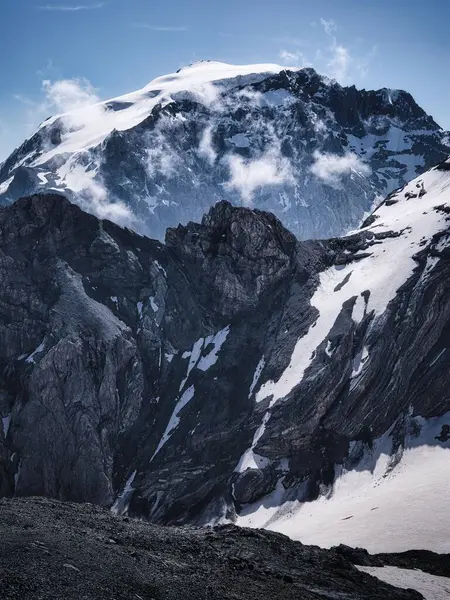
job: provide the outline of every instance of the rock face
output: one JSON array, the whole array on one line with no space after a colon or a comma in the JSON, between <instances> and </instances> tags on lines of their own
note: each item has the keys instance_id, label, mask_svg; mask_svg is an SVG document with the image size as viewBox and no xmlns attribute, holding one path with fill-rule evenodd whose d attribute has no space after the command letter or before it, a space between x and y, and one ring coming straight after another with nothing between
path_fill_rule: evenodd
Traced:
<instances>
[{"instance_id":1,"label":"rock face","mask_svg":"<svg viewBox=\"0 0 450 600\"><path fill-rule=\"evenodd\" d=\"M387 473L395 472L409 446L433 445L446 454L449 447L449 330L450 316L448 226L450 173L443 164L389 197L360 231L338 240L298 242L273 215L219 202L200 222L168 230L165 245L87 214L58 195L27 197L0 211L1 282L0 315L0 488L2 495L42 495L68 500L92 502L159 523L212 522L239 519L253 511L256 500L280 510L286 501L309 501L326 491L343 469L365 470L364 457L382 441Z\"/></svg>"},{"instance_id":2,"label":"rock face","mask_svg":"<svg viewBox=\"0 0 450 600\"><path fill-rule=\"evenodd\" d=\"M220 198L272 212L300 239L319 238L340 235L359 224L373 203L448 156L450 147L447 134L421 109L407 92L387 89L368 91L342 87L310 69L288 70L275 65L230 66L220 63L202 62L155 80L142 90L83 110L49 119L0 166L0 203L6 204L22 196L42 191L60 191L92 213L131 227L154 238L164 239L166 228L199 220Z\"/></svg>"},{"instance_id":3,"label":"rock face","mask_svg":"<svg viewBox=\"0 0 450 600\"><path fill-rule=\"evenodd\" d=\"M0 593L3 600L21 600L65 598L69 600L123 600L129 598L152 598L160 600L200 599L223 600L259 600L263 597L285 600L320 600L324 598L344 597L349 600L419 600L424 597L415 591L398 589L360 572L339 552L304 546L279 534L241 529L233 526L206 529L161 527L127 519L117 518L93 505L77 505L40 499L0 500L0 558L1 568Z\"/></svg>"}]
</instances>

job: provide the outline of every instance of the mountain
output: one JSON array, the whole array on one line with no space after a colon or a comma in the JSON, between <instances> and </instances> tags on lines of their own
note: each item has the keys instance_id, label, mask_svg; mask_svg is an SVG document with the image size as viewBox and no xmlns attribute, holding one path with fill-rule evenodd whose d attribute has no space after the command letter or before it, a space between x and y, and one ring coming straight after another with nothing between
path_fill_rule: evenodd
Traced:
<instances>
[{"instance_id":1,"label":"mountain","mask_svg":"<svg viewBox=\"0 0 450 600\"><path fill-rule=\"evenodd\" d=\"M39 495L112 507L114 512L165 524L234 522L280 530L295 538L328 546L341 542L366 547L371 551L403 551L412 546L448 552L446 497L450 492L449 302L450 162L443 162L386 199L357 232L327 240L298 241L272 214L219 202L200 222L168 230L164 244L88 214L59 195L34 195L0 209L1 275L0 340L0 495Z\"/></svg>"},{"instance_id":2,"label":"mountain","mask_svg":"<svg viewBox=\"0 0 450 600\"><path fill-rule=\"evenodd\" d=\"M273 212L291 232L300 239L322 238L340 235L359 224L372 207L389 193L450 155L449 136L421 109L407 92L387 89L368 91L346 87L319 75L311 68L289 70L276 65L256 65L236 66L213 62L200 62L155 80L139 91L66 114L47 119L34 134L0 166L0 203L7 204L20 197L42 191L63 193L89 212L162 240L168 227L199 220L216 201L225 199L238 206L244 205Z\"/></svg>"}]
</instances>

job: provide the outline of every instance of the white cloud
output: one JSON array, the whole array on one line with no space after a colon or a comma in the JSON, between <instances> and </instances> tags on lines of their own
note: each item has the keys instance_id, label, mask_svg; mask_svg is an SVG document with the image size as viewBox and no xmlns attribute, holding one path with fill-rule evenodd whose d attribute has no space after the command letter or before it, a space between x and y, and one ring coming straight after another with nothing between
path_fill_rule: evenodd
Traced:
<instances>
[{"instance_id":1,"label":"white cloud","mask_svg":"<svg viewBox=\"0 0 450 600\"><path fill-rule=\"evenodd\" d=\"M168 178L175 177L178 173L177 169L180 164L180 157L167 140L165 129L165 120L161 119L157 127L153 131L149 132L146 143L146 160L145 164L149 179L152 179L159 174Z\"/></svg>"},{"instance_id":2,"label":"white cloud","mask_svg":"<svg viewBox=\"0 0 450 600\"><path fill-rule=\"evenodd\" d=\"M206 157L210 164L214 164L217 157L217 153L215 151L213 147L212 140L212 127L211 125L205 128L201 139L199 145L199 151L200 155Z\"/></svg>"},{"instance_id":3,"label":"white cloud","mask_svg":"<svg viewBox=\"0 0 450 600\"><path fill-rule=\"evenodd\" d=\"M35 129L43 119L50 115L70 113L70 115L65 115L65 122L67 126L81 126L101 116L104 112L104 108L99 104L100 100L90 82L85 79L67 79L58 81L43 80L41 90L44 97L38 101L21 94L16 94L12 97L27 108L25 118L25 127L29 133Z\"/></svg>"},{"instance_id":4,"label":"white cloud","mask_svg":"<svg viewBox=\"0 0 450 600\"><path fill-rule=\"evenodd\" d=\"M356 68L359 76L363 79L368 75L370 64L376 55L378 50L375 44L368 53L359 57L356 61Z\"/></svg>"},{"instance_id":5,"label":"white cloud","mask_svg":"<svg viewBox=\"0 0 450 600\"><path fill-rule=\"evenodd\" d=\"M329 75L341 83L345 83L348 77L349 68L352 61L349 50L343 46L339 44L334 40L332 47L332 55L327 65L329 70Z\"/></svg>"},{"instance_id":6,"label":"white cloud","mask_svg":"<svg viewBox=\"0 0 450 600\"><path fill-rule=\"evenodd\" d=\"M348 153L343 156L329 153L322 153L316 150L313 155L315 161L311 168L311 172L319 179L328 185L335 186L339 185L341 177L353 172L361 176L368 176L371 172L370 167L366 164L354 153Z\"/></svg>"},{"instance_id":7,"label":"white cloud","mask_svg":"<svg viewBox=\"0 0 450 600\"><path fill-rule=\"evenodd\" d=\"M340 42L337 36L338 26L334 20L321 18L320 23L328 41L324 46L310 46L308 52L309 57L299 50L296 44L287 42L279 53L279 57L283 64L299 65L305 67L314 67L318 72L336 80L343 85L365 78L368 73L370 64L376 54L377 49L374 45L368 50L363 46L364 40L357 38L351 48ZM313 22L311 27L317 27L319 23Z\"/></svg>"},{"instance_id":8,"label":"white cloud","mask_svg":"<svg viewBox=\"0 0 450 600\"><path fill-rule=\"evenodd\" d=\"M45 98L39 107L40 113L51 114L61 114L64 125L69 129L85 127L86 125L94 123L102 118L105 113L105 109L95 91L91 83L86 79L80 78L68 79L54 81L46 80L42 81L42 88Z\"/></svg>"},{"instance_id":9,"label":"white cloud","mask_svg":"<svg viewBox=\"0 0 450 600\"><path fill-rule=\"evenodd\" d=\"M55 107L59 112L64 113L81 109L100 102L100 98L96 94L92 85L87 79L66 79L57 81L43 80L42 87L47 101L50 105Z\"/></svg>"},{"instance_id":10,"label":"white cloud","mask_svg":"<svg viewBox=\"0 0 450 600\"><path fill-rule=\"evenodd\" d=\"M108 219L122 226L132 226L136 219L130 209L122 202L109 202L107 191L100 182L92 180L87 188L84 188L82 192L82 203L84 208L101 219Z\"/></svg>"},{"instance_id":11,"label":"white cloud","mask_svg":"<svg viewBox=\"0 0 450 600\"><path fill-rule=\"evenodd\" d=\"M337 32L337 26L335 22L332 19L328 20L321 18L320 21L327 35L332 35L336 30Z\"/></svg>"},{"instance_id":12,"label":"white cloud","mask_svg":"<svg viewBox=\"0 0 450 600\"><path fill-rule=\"evenodd\" d=\"M317 133L323 133L327 130L327 126L323 120L319 119L315 113L312 113L311 118L312 123L315 131Z\"/></svg>"},{"instance_id":13,"label":"white cloud","mask_svg":"<svg viewBox=\"0 0 450 600\"><path fill-rule=\"evenodd\" d=\"M269 186L283 185L293 182L293 177L291 164L287 158L281 156L278 148L272 148L259 158L252 160L246 160L237 155L232 155L228 157L228 162L231 175L231 180L226 183L225 187L231 190L235 189L239 192L244 203L251 204L253 195L257 189Z\"/></svg>"},{"instance_id":14,"label":"white cloud","mask_svg":"<svg viewBox=\"0 0 450 600\"><path fill-rule=\"evenodd\" d=\"M283 63L297 66L298 65L305 67L313 65L305 58L303 53L299 51L291 51L284 49L282 49L279 54L279 56Z\"/></svg>"},{"instance_id":15,"label":"white cloud","mask_svg":"<svg viewBox=\"0 0 450 600\"><path fill-rule=\"evenodd\" d=\"M74 5L70 6L58 5L45 5L37 7L38 10L47 11L74 12L89 10L95 10L103 8L107 4L104 2L88 5Z\"/></svg>"},{"instance_id":16,"label":"white cloud","mask_svg":"<svg viewBox=\"0 0 450 600\"><path fill-rule=\"evenodd\" d=\"M159 32L183 32L188 30L188 27L184 26L174 26L170 25L164 26L151 25L146 23L131 23L131 27L135 28L144 29Z\"/></svg>"}]
</instances>

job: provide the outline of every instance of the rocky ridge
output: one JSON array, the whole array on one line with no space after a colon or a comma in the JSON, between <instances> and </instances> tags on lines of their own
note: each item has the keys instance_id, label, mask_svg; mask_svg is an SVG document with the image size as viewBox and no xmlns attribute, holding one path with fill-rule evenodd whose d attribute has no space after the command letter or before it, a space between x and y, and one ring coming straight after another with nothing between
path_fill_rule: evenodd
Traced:
<instances>
[{"instance_id":1,"label":"rocky ridge","mask_svg":"<svg viewBox=\"0 0 450 600\"><path fill-rule=\"evenodd\" d=\"M269 507L264 526L294 502L301 504L329 492L344 472L371 471L367 458L389 457L381 477L400 471L410 449L429 445L446 454L449 444L448 351L449 296L447 288L448 248L448 163L444 163L390 196L362 229L338 240L298 242L273 215L219 202L200 223L168 230L165 245L91 216L58 195L27 197L0 211L1 269L3 289L0 301L0 489L2 495L40 495L112 507L116 513L142 517L157 523L204 523L243 519Z\"/></svg>"}]
</instances>

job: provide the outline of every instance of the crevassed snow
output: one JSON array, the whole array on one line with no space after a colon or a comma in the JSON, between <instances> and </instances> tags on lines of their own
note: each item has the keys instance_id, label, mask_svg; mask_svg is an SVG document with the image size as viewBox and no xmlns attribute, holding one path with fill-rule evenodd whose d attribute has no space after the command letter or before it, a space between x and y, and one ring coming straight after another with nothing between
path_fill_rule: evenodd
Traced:
<instances>
[{"instance_id":1,"label":"crevassed snow","mask_svg":"<svg viewBox=\"0 0 450 600\"><path fill-rule=\"evenodd\" d=\"M168 424L162 437L150 461L152 461L157 454L170 438L174 430L178 427L180 420L179 414L184 407L191 401L194 396L195 392L194 386L191 386L185 390L179 399L172 414Z\"/></svg>"},{"instance_id":2,"label":"crevassed snow","mask_svg":"<svg viewBox=\"0 0 450 600\"><path fill-rule=\"evenodd\" d=\"M450 578L430 574L417 569L405 569L391 566L379 567L356 566L357 569L373 576L386 583L402 589L413 589L421 593L426 600L444 600L450 598Z\"/></svg>"},{"instance_id":3,"label":"crevassed snow","mask_svg":"<svg viewBox=\"0 0 450 600\"><path fill-rule=\"evenodd\" d=\"M413 181L396 195L397 203L389 206L383 205L376 211L378 218L374 224L365 229L370 232L372 228L378 233L393 231L401 234L397 237L389 237L369 247L370 256L343 266L329 268L320 274L320 283L311 300L311 304L318 309L319 315L306 334L298 340L291 357L290 363L278 381L267 381L257 393L257 402L272 396L270 407L288 394L296 385L300 383L316 349L327 337L345 301L354 296L359 297L366 290L371 290L366 309L368 313L374 311L375 315L381 315L400 287L411 275L417 264L413 257L418 251L423 249L423 240L430 240L435 233L446 228L445 215L441 212L434 210L435 205L450 205L450 177L448 172L432 170ZM418 194L422 181L426 191L425 196L407 199L405 194L410 193ZM360 320L363 299L358 297L356 307ZM345 285L335 292L335 287L351 274L351 276Z\"/></svg>"},{"instance_id":4,"label":"crevassed snow","mask_svg":"<svg viewBox=\"0 0 450 600\"><path fill-rule=\"evenodd\" d=\"M258 82L285 69L285 67L273 64L233 65L212 61L196 63L180 70L176 73L156 78L141 90L65 114L56 116L46 121L41 125L41 129L52 125L60 118L72 129L68 134L63 134L61 143L43 154L34 162L34 166L45 163L57 154L81 152L99 144L114 130L121 131L132 128L147 118L157 104L165 105L177 98L188 97L208 105L216 99L222 90ZM266 102L282 101L279 93L276 100L267 97ZM121 105L121 110L114 110L114 106Z\"/></svg>"},{"instance_id":5,"label":"crevassed snow","mask_svg":"<svg viewBox=\"0 0 450 600\"><path fill-rule=\"evenodd\" d=\"M278 494L276 503L271 501L272 495L246 508L236 521L239 526L263 527L283 533L306 544L314 544L324 547L330 547L342 543L355 547L365 547L371 552L401 552L413 548L427 549L443 553L450 553L450 540L448 536L450 517L446 500L450 497L450 440L444 443L435 441L443 425L449 423L450 413L430 420L416 419L421 428L420 437L408 436L399 463L391 460L392 442L389 432L374 442L373 450L366 453L362 461L355 469L341 472L331 491L312 502L302 502L288 499L289 489L282 497Z\"/></svg>"}]
</instances>

